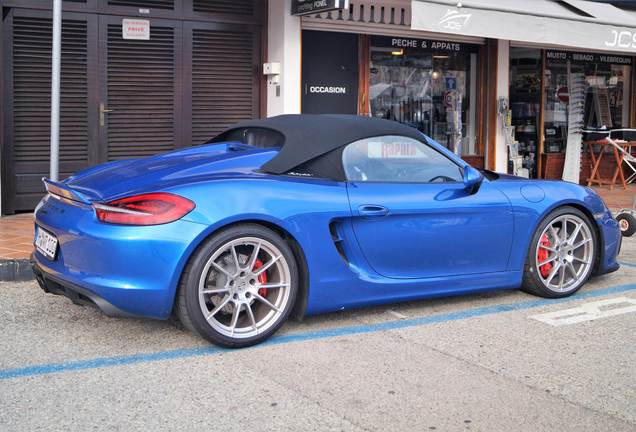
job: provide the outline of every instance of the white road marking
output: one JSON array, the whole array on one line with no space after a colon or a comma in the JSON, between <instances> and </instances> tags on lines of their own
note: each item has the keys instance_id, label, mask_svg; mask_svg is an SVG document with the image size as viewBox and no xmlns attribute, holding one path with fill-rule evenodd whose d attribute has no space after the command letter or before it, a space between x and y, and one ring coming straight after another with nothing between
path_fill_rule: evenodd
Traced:
<instances>
[{"instance_id":1,"label":"white road marking","mask_svg":"<svg viewBox=\"0 0 636 432\"><path fill-rule=\"evenodd\" d=\"M559 326L575 324L588 321L615 316L632 312L636 312L636 299L624 297L619 297L611 299L597 301L583 304L577 307L554 312L547 313L530 316L530 318L546 323L553 326Z\"/></svg>"},{"instance_id":2,"label":"white road marking","mask_svg":"<svg viewBox=\"0 0 636 432\"><path fill-rule=\"evenodd\" d=\"M405 315L393 310L389 309L386 312L401 320L407 319L409 317Z\"/></svg>"}]
</instances>

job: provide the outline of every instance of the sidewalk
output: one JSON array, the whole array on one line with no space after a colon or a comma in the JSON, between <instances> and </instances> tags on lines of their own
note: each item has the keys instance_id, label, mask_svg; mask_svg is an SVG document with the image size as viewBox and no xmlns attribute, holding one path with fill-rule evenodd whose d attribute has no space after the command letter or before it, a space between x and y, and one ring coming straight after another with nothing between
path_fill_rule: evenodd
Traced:
<instances>
[{"instance_id":1,"label":"sidewalk","mask_svg":"<svg viewBox=\"0 0 636 432\"><path fill-rule=\"evenodd\" d=\"M7 216L0 219L0 260L21 259L28 258L33 248L34 225L33 220L33 215L29 213L11 216Z\"/></svg>"},{"instance_id":2,"label":"sidewalk","mask_svg":"<svg viewBox=\"0 0 636 432\"><path fill-rule=\"evenodd\" d=\"M33 248L34 226L32 214L28 213L0 218L0 281L16 281L33 279L29 258Z\"/></svg>"},{"instance_id":3,"label":"sidewalk","mask_svg":"<svg viewBox=\"0 0 636 432\"><path fill-rule=\"evenodd\" d=\"M616 211L622 208L629 208L632 206L636 192L636 184L629 184L627 190L620 186L615 186L611 191L608 186L602 187L596 187L594 188L604 200L606 204L612 211Z\"/></svg>"}]
</instances>

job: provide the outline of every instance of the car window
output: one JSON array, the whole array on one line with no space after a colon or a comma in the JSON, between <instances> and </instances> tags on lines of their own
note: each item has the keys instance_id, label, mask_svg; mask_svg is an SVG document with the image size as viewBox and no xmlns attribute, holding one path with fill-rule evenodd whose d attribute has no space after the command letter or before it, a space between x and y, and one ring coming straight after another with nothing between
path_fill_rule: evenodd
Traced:
<instances>
[{"instance_id":1,"label":"car window","mask_svg":"<svg viewBox=\"0 0 636 432\"><path fill-rule=\"evenodd\" d=\"M270 129L259 127L246 127L232 130L225 137L225 141L235 141L250 145L259 148L266 148L281 147L284 142L284 136L279 132Z\"/></svg>"},{"instance_id":2,"label":"car window","mask_svg":"<svg viewBox=\"0 0 636 432\"><path fill-rule=\"evenodd\" d=\"M362 140L351 143L343 150L343 165L348 180L354 182L394 182L401 183L462 182L462 173L459 166L431 147L421 142L411 138L399 136L382 136Z\"/></svg>"}]
</instances>

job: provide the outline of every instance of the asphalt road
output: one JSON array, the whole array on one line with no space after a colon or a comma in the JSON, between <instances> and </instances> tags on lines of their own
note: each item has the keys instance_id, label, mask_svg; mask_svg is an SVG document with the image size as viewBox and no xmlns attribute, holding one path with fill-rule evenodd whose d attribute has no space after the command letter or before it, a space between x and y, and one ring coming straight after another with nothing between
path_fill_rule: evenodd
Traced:
<instances>
[{"instance_id":1,"label":"asphalt road","mask_svg":"<svg viewBox=\"0 0 636 432\"><path fill-rule=\"evenodd\" d=\"M227 351L210 346L178 327L177 323L107 318L91 308L72 305L67 299L42 293L34 283L0 283L0 431L71 430L142 430L307 431L311 430L382 431L472 430L482 431L635 431L636 423L636 238L626 240L619 260L625 264L618 272L592 280L575 296L562 301L549 301L515 291L423 301L309 318L302 323L290 322L272 342L250 349ZM562 311L561 316L543 314Z\"/></svg>"}]
</instances>

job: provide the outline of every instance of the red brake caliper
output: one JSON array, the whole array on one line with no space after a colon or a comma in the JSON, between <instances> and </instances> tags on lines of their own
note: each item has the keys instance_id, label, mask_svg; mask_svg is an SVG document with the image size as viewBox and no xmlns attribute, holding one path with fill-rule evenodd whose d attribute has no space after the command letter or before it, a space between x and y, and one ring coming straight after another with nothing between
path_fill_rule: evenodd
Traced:
<instances>
[{"instance_id":1,"label":"red brake caliper","mask_svg":"<svg viewBox=\"0 0 636 432\"><path fill-rule=\"evenodd\" d=\"M258 280L260 284L266 284L267 282L267 277L266 272L262 272L258 277ZM262 261L258 258L255 262L253 270L254 271L262 267L263 265ZM264 298L267 294L267 289L265 288L261 288L258 290L258 294Z\"/></svg>"},{"instance_id":2,"label":"red brake caliper","mask_svg":"<svg viewBox=\"0 0 636 432\"><path fill-rule=\"evenodd\" d=\"M549 251L543 247L550 247L551 244L546 233L541 237L540 246L537 251L537 261L542 262L549 258ZM551 263L547 263L539 267L539 271L544 278L548 277L553 267Z\"/></svg>"}]
</instances>

